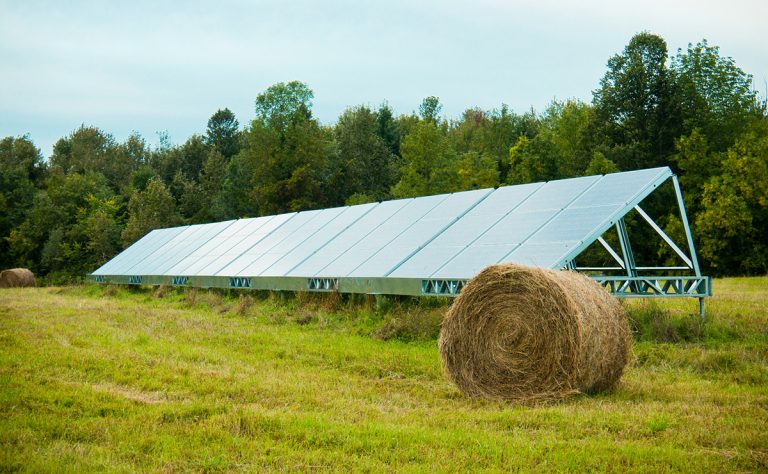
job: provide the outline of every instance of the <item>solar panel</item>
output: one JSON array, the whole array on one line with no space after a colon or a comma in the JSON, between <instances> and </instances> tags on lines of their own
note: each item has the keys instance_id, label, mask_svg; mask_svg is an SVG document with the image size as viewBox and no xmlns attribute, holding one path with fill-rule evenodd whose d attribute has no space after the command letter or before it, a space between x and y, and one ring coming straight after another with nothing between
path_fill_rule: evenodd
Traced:
<instances>
[{"instance_id":1,"label":"solar panel","mask_svg":"<svg viewBox=\"0 0 768 474\"><path fill-rule=\"evenodd\" d=\"M236 233L232 241L228 242L229 246L222 245L222 253L218 256L210 261L203 269L198 272L199 275L216 275L233 262L242 256L249 250L271 234L274 230L279 228L284 224L291 221L298 213L289 213L280 215L263 217L252 219L248 226L244 227L240 232Z\"/></svg>"},{"instance_id":2,"label":"solar panel","mask_svg":"<svg viewBox=\"0 0 768 474\"><path fill-rule=\"evenodd\" d=\"M525 185L505 187L497 189L480 202L471 210L459 218L455 224L449 227L423 248L391 273L391 277L402 277L419 278L425 276L432 276L437 270L455 257L469 245L482 235L492 226L527 199L543 184L535 183Z\"/></svg>"},{"instance_id":3,"label":"solar panel","mask_svg":"<svg viewBox=\"0 0 768 474\"><path fill-rule=\"evenodd\" d=\"M123 266L139 257L143 258L142 251L150 246L155 241L162 238L163 235L172 235L177 229L157 229L151 231L145 235L128 248L103 265L103 266L92 273L95 275L106 275L114 272L118 273Z\"/></svg>"},{"instance_id":4,"label":"solar panel","mask_svg":"<svg viewBox=\"0 0 768 474\"><path fill-rule=\"evenodd\" d=\"M401 292L398 282L429 279L469 279L488 265L501 262L515 262L550 268L562 268L672 174L668 167L660 168L471 191L198 225L152 231L94 272L94 276L142 276L151 277L198 278L197 284L224 286L238 282L258 286L254 281L264 281L264 288L300 288L303 280L307 285L322 284L327 289L341 281L349 288L368 291L372 282L377 282L382 291Z\"/></svg>"},{"instance_id":5,"label":"solar panel","mask_svg":"<svg viewBox=\"0 0 768 474\"><path fill-rule=\"evenodd\" d=\"M258 239L259 240L245 250L237 257L216 273L217 275L226 276L236 276L245 269L255 264L266 254L290 236L297 230L320 215L324 211L320 210L295 213L286 219L278 226L272 228L272 231Z\"/></svg>"},{"instance_id":6,"label":"solar panel","mask_svg":"<svg viewBox=\"0 0 768 474\"><path fill-rule=\"evenodd\" d=\"M274 263L259 274L261 276L284 276L297 266L321 250L331 241L363 217L379 204L373 203L347 207L339 214L306 238L305 240L297 245L290 251L278 254L278 258Z\"/></svg>"},{"instance_id":7,"label":"solar panel","mask_svg":"<svg viewBox=\"0 0 768 474\"><path fill-rule=\"evenodd\" d=\"M250 232L245 229L253 223L255 219L242 219L236 221L189 255L183 259L166 272L167 274L174 275L182 275L199 274L200 270L222 256L223 252L230 248L244 238Z\"/></svg>"},{"instance_id":8,"label":"solar panel","mask_svg":"<svg viewBox=\"0 0 768 474\"><path fill-rule=\"evenodd\" d=\"M129 274L130 269L148 258L148 256L188 229L188 226L174 228L160 229L149 233L155 237L146 241L142 238L102 267L97 271L109 271L102 274ZM114 269L109 266L114 262L115 264Z\"/></svg>"},{"instance_id":9,"label":"solar panel","mask_svg":"<svg viewBox=\"0 0 768 474\"><path fill-rule=\"evenodd\" d=\"M376 227L375 232L369 233L366 237L356 243L321 270L322 274L336 276L345 276L349 275L410 227L440 203L446 199L448 195L432 196L412 199L395 214ZM378 270L381 277L388 268Z\"/></svg>"},{"instance_id":10,"label":"solar panel","mask_svg":"<svg viewBox=\"0 0 768 474\"><path fill-rule=\"evenodd\" d=\"M400 232L347 275L354 277L382 277L387 276L424 246L441 233L491 192L493 190L486 189L457 193L449 195L408 226L400 226L400 219L394 220L392 228L401 228ZM417 202L424 198L418 198Z\"/></svg>"},{"instance_id":11,"label":"solar panel","mask_svg":"<svg viewBox=\"0 0 768 474\"><path fill-rule=\"evenodd\" d=\"M240 259L249 262L237 275L256 276L264 272L276 263L283 257L292 252L303 243L313 238L318 231L344 213L347 208L333 208L319 211L312 211L301 213L290 223L294 225L284 227L285 237L279 238L283 234L277 231L271 235L259 246L250 250ZM302 225L295 225L302 221ZM232 264L237 265L238 261Z\"/></svg>"},{"instance_id":12,"label":"solar panel","mask_svg":"<svg viewBox=\"0 0 768 474\"><path fill-rule=\"evenodd\" d=\"M287 276L301 277L306 276L335 276L331 272L334 268L329 268L333 262L337 261L344 253L361 242L368 240L372 233L376 233L379 227L411 202L411 198L402 200L386 201L376 205L367 213L340 233L333 239L325 244L321 250L309 256L303 261L287 272Z\"/></svg>"}]
</instances>

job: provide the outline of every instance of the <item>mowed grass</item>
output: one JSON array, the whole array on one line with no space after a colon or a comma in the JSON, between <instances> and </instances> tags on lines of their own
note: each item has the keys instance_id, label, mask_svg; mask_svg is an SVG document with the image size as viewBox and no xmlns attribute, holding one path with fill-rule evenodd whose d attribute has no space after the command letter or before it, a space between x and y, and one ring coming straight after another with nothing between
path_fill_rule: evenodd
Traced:
<instances>
[{"instance_id":1,"label":"mowed grass","mask_svg":"<svg viewBox=\"0 0 768 474\"><path fill-rule=\"evenodd\" d=\"M768 277L716 280L715 297L707 302L708 322L698 321L696 300L633 301L628 303L636 338L634 360L615 392L594 396L581 395L556 404L529 406L467 399L442 374L436 338L444 302L400 302L383 298L353 301L303 296L257 295L253 298L202 291L187 292L93 286L0 290L0 471L168 471L430 471L447 472L533 470L540 471L693 472L758 471L768 469Z\"/></svg>"}]
</instances>

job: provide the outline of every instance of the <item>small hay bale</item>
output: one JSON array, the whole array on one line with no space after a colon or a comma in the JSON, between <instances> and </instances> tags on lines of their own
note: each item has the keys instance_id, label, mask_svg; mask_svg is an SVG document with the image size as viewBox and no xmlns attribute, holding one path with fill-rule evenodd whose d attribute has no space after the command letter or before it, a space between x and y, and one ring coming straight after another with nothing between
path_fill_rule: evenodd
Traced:
<instances>
[{"instance_id":1,"label":"small hay bale","mask_svg":"<svg viewBox=\"0 0 768 474\"><path fill-rule=\"evenodd\" d=\"M630 357L631 335L624 309L608 292L586 276L575 272L550 270L513 264L501 264L488 267L468 283L454 302L443 321L439 341L439 348L447 376L467 395L472 397L524 401L551 400L579 392L596 392L609 389L617 382Z\"/></svg>"},{"instance_id":2,"label":"small hay bale","mask_svg":"<svg viewBox=\"0 0 768 474\"><path fill-rule=\"evenodd\" d=\"M0 272L0 288L32 287L36 286L36 281L33 272L25 268L14 268Z\"/></svg>"}]
</instances>

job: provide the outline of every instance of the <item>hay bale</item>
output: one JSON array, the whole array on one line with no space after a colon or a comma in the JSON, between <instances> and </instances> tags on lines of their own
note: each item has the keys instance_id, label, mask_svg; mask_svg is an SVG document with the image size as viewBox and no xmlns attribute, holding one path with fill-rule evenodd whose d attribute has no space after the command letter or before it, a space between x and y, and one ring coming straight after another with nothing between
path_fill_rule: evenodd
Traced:
<instances>
[{"instance_id":1,"label":"hay bale","mask_svg":"<svg viewBox=\"0 0 768 474\"><path fill-rule=\"evenodd\" d=\"M0 288L31 287L36 286L36 281L33 273L29 269L23 268L14 268L0 272Z\"/></svg>"},{"instance_id":2,"label":"hay bale","mask_svg":"<svg viewBox=\"0 0 768 474\"><path fill-rule=\"evenodd\" d=\"M578 392L595 392L609 389L618 381L630 356L631 336L624 309L617 300L590 278L575 272L550 270L511 264L489 266L468 283L453 303L442 324L439 346L446 375L467 395L473 397L528 401L556 399Z\"/></svg>"}]
</instances>

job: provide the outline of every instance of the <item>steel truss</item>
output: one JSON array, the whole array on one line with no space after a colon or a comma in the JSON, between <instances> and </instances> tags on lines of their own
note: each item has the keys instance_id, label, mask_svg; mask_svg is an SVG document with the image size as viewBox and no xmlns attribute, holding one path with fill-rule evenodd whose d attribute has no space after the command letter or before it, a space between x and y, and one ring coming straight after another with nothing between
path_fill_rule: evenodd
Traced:
<instances>
[{"instance_id":1,"label":"steel truss","mask_svg":"<svg viewBox=\"0 0 768 474\"><path fill-rule=\"evenodd\" d=\"M704 298L712 296L711 277L702 276L699 265L683 199L677 176L673 175L670 178L674 188L677 206L686 237L687 253L679 247L669 235L637 203L625 211L624 215L634 209L684 264L679 266L637 266L627 230L623 217L615 223L620 248L618 253L601 235L596 239L619 266L610 267L581 267L576 264L576 256L566 265L576 271L589 272L590 276L617 297L622 298L651 297L691 297L699 299L700 315L704 319ZM627 276L610 275L612 272L622 273ZM669 275L682 272L686 275Z\"/></svg>"},{"instance_id":2,"label":"steel truss","mask_svg":"<svg viewBox=\"0 0 768 474\"><path fill-rule=\"evenodd\" d=\"M700 309L700 316L704 318L704 298L712 296L711 278L701 274L682 195L677 177L673 175L670 178L674 187L676 200L686 237L688 253L682 250L666 232L637 204L627 206L622 215L634 210L661 238L680 259L684 265L674 266L637 266L624 218L620 218L608 228L581 243L579 254L562 262L561 268L586 273L618 298L690 297L699 299ZM598 242L613 259L618 266L589 267L578 266L575 261L581 253L594 242ZM430 280L422 280L422 294L453 296L458 295L467 280ZM603 237L610 229L615 229L619 240L619 250L614 249ZM688 271L687 275L669 275ZM619 273L624 275L610 274Z\"/></svg>"},{"instance_id":3,"label":"steel truss","mask_svg":"<svg viewBox=\"0 0 768 474\"><path fill-rule=\"evenodd\" d=\"M618 298L690 297L699 299L701 317L704 318L704 298L712 296L711 278L701 273L678 179L670 172L652 183L654 190L668 180L672 181L680 217L685 234L686 244L682 248L640 207L641 198L628 202L610 222L606 222L571 249L561 260L551 267L583 272L595 280ZM140 285L163 285L254 290L299 291L408 295L417 296L433 295L453 297L459 294L468 280L464 279L409 278L377 277L367 278L345 277L272 277L268 278L219 276L101 275L89 275L89 279L98 283L110 283ZM633 210L646 222L683 263L676 266L637 266L624 216ZM577 258L596 241L616 263L612 266L589 267L577 265ZM603 236L614 229L618 236L618 249L614 249Z\"/></svg>"}]
</instances>

